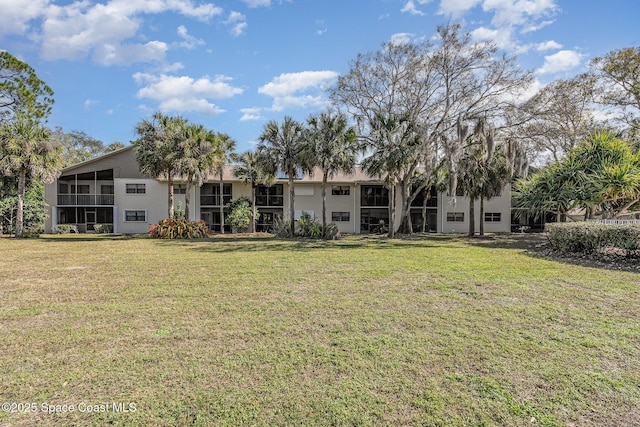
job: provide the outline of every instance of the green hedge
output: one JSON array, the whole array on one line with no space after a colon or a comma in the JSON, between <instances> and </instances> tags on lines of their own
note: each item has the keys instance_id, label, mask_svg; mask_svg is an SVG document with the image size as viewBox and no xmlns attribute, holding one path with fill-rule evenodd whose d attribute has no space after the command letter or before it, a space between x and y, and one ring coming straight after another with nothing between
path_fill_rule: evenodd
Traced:
<instances>
[{"instance_id":1,"label":"green hedge","mask_svg":"<svg viewBox=\"0 0 640 427\"><path fill-rule=\"evenodd\" d=\"M595 222L577 222L573 223L552 223L545 225L549 240L553 248L558 251L576 253L583 253L587 254L596 252L605 248L611 247L625 250L628 256L640 250L640 224L607 224Z\"/></svg>"}]
</instances>

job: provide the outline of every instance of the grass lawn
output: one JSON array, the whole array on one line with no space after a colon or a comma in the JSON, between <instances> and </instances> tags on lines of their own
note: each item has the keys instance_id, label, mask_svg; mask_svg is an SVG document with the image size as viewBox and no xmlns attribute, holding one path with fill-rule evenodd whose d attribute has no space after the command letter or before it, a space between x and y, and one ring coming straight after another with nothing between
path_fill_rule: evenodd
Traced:
<instances>
[{"instance_id":1,"label":"grass lawn","mask_svg":"<svg viewBox=\"0 0 640 427\"><path fill-rule=\"evenodd\" d=\"M336 242L281 241L266 237L216 238L206 241L162 241L140 238L76 235L28 240L0 239L0 401L17 403L0 413L0 426L65 425L203 425L269 425L578 426L640 426L640 274L576 265L534 257L521 248L527 236L505 236L480 241L441 235L408 240L352 236Z\"/></svg>"}]
</instances>

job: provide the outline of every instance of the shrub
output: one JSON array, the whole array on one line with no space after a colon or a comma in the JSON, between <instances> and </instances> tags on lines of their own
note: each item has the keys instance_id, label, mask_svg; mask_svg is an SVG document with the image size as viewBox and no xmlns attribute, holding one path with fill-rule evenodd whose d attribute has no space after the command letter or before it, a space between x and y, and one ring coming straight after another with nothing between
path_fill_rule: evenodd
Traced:
<instances>
[{"instance_id":1,"label":"shrub","mask_svg":"<svg viewBox=\"0 0 640 427\"><path fill-rule=\"evenodd\" d=\"M171 239L195 239L208 237L210 234L208 227L204 221L187 221L182 218L177 219L165 219L156 224L151 225L147 231L150 237L154 238Z\"/></svg>"},{"instance_id":2,"label":"shrub","mask_svg":"<svg viewBox=\"0 0 640 427\"><path fill-rule=\"evenodd\" d=\"M59 224L54 228L54 232L58 234L68 234L72 232L72 231L77 232L77 227L73 224Z\"/></svg>"},{"instance_id":3,"label":"shrub","mask_svg":"<svg viewBox=\"0 0 640 427\"><path fill-rule=\"evenodd\" d=\"M249 199L245 197L240 198L232 201L225 207L230 212L226 217L226 221L231 227L234 232L242 232L247 230L251 222L252 216L253 215L251 203Z\"/></svg>"},{"instance_id":4,"label":"shrub","mask_svg":"<svg viewBox=\"0 0 640 427\"><path fill-rule=\"evenodd\" d=\"M324 234L324 238L327 240L336 240L340 239L341 235L338 227L337 224L332 222L332 223L327 224L327 226Z\"/></svg>"},{"instance_id":5,"label":"shrub","mask_svg":"<svg viewBox=\"0 0 640 427\"><path fill-rule=\"evenodd\" d=\"M295 237L291 233L290 227L289 220L278 216L274 219L273 228L271 231L276 237L283 238L288 238Z\"/></svg>"},{"instance_id":6,"label":"shrub","mask_svg":"<svg viewBox=\"0 0 640 427\"><path fill-rule=\"evenodd\" d=\"M315 224L318 224L311 215L307 212L303 212L299 219L297 220L296 225L296 234L301 237L311 237L311 231ZM322 234L320 230L320 235Z\"/></svg>"},{"instance_id":7,"label":"shrub","mask_svg":"<svg viewBox=\"0 0 640 427\"><path fill-rule=\"evenodd\" d=\"M601 250L608 247L618 248L626 251L627 257L640 249L640 225L634 224L607 224L595 222L577 222L575 223L557 223L547 224L546 228L549 240L554 249L563 252L590 254Z\"/></svg>"},{"instance_id":8,"label":"shrub","mask_svg":"<svg viewBox=\"0 0 640 427\"><path fill-rule=\"evenodd\" d=\"M94 224L93 228L94 228L95 233L99 234L104 233L112 233L113 231L113 225L111 224Z\"/></svg>"}]
</instances>

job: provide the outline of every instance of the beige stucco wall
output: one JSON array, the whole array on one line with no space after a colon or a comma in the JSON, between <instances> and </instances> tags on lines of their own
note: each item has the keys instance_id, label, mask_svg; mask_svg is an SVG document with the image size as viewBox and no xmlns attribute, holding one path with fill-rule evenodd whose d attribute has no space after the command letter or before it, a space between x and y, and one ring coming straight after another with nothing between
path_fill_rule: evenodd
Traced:
<instances>
[{"instance_id":1,"label":"beige stucco wall","mask_svg":"<svg viewBox=\"0 0 640 427\"><path fill-rule=\"evenodd\" d=\"M443 193L438 195L438 226L437 231L441 233L467 233L469 229L469 199L466 197L449 197ZM501 213L501 222L484 222L484 231L489 233L496 232L510 232L511 226L511 188L508 184L501 195L490 200L485 200L484 205L484 213ZM450 222L446 220L447 212L460 212L464 213L464 221L460 222ZM476 201L474 206L475 210L475 229L478 233L480 224L480 202Z\"/></svg>"}]
</instances>

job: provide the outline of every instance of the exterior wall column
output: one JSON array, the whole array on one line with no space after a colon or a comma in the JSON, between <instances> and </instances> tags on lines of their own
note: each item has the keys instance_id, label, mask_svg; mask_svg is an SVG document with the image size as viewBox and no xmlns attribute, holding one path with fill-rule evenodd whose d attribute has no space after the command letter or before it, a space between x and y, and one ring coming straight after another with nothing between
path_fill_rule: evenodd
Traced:
<instances>
[{"instance_id":1,"label":"exterior wall column","mask_svg":"<svg viewBox=\"0 0 640 427\"><path fill-rule=\"evenodd\" d=\"M113 210L113 231L114 233L118 233L118 222L117 210L117 206L114 205L112 208Z\"/></svg>"},{"instance_id":2,"label":"exterior wall column","mask_svg":"<svg viewBox=\"0 0 640 427\"><path fill-rule=\"evenodd\" d=\"M51 233L55 233L55 230L57 226L58 222L57 206L52 206L51 209L51 223L52 221L51 229Z\"/></svg>"}]
</instances>

